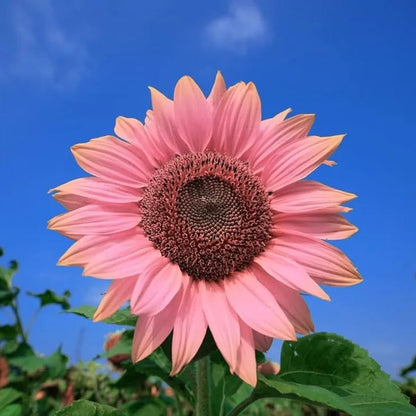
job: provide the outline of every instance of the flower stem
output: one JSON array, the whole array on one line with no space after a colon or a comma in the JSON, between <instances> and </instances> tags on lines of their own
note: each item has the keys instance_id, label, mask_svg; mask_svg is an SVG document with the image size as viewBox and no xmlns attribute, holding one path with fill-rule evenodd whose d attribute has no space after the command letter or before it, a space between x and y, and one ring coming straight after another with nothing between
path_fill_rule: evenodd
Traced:
<instances>
[{"instance_id":1,"label":"flower stem","mask_svg":"<svg viewBox=\"0 0 416 416\"><path fill-rule=\"evenodd\" d=\"M243 410L255 401L259 399L259 397L255 397L252 395L251 395L248 397L240 403L227 414L227 416L236 416L240 414Z\"/></svg>"},{"instance_id":2,"label":"flower stem","mask_svg":"<svg viewBox=\"0 0 416 416\"><path fill-rule=\"evenodd\" d=\"M196 377L197 381L196 394L196 416L210 416L210 405L209 382L209 369L210 363L209 356L207 356L196 362Z\"/></svg>"},{"instance_id":3,"label":"flower stem","mask_svg":"<svg viewBox=\"0 0 416 416\"><path fill-rule=\"evenodd\" d=\"M19 312L17 303L17 299L14 299L10 306L11 306L12 309L14 313L18 329L22 338L23 343L27 343L27 338L23 327L21 318Z\"/></svg>"}]
</instances>

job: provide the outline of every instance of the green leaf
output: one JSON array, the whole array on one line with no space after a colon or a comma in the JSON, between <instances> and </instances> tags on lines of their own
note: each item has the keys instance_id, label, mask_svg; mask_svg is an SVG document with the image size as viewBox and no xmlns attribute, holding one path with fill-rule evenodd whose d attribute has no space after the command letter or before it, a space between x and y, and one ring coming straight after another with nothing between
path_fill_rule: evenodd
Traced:
<instances>
[{"instance_id":1,"label":"green leaf","mask_svg":"<svg viewBox=\"0 0 416 416\"><path fill-rule=\"evenodd\" d=\"M68 357L61 353L61 347L59 349L43 361L46 366L48 371L48 375L50 379L63 378L66 373L66 366L68 361Z\"/></svg>"},{"instance_id":2,"label":"green leaf","mask_svg":"<svg viewBox=\"0 0 416 416\"><path fill-rule=\"evenodd\" d=\"M186 398L189 402L193 403L194 400L193 393L190 387L188 379L185 372L183 372L179 375L173 377L169 375L171 364L161 348L158 348L147 358L133 365L131 363L127 364L127 368L131 365L136 372L140 374L149 376L151 375L159 377L174 389L179 394Z\"/></svg>"},{"instance_id":3,"label":"green leaf","mask_svg":"<svg viewBox=\"0 0 416 416\"><path fill-rule=\"evenodd\" d=\"M41 305L39 306L43 307L47 305L54 304L60 305L64 309L69 309L70 307L68 300L71 294L67 289L62 296L57 295L56 293L49 289L44 292L40 293L27 292L28 296L36 297L40 299Z\"/></svg>"},{"instance_id":4,"label":"green leaf","mask_svg":"<svg viewBox=\"0 0 416 416\"><path fill-rule=\"evenodd\" d=\"M127 308L120 310L115 313L110 317L100 322L103 322L111 324L126 326L135 326L137 320L137 316L131 315L129 306ZM97 308L92 306L85 305L78 307L69 309L64 312L76 314L89 319L92 319L95 312Z\"/></svg>"},{"instance_id":5,"label":"green leaf","mask_svg":"<svg viewBox=\"0 0 416 416\"><path fill-rule=\"evenodd\" d=\"M336 334L322 333L312 335L301 338L298 342L285 342L282 349L280 374L267 376L259 375L258 383L252 395L253 400L266 397L282 397L299 400L344 411L352 416L416 416L416 409L409 405L407 398L401 393L398 387L380 367L374 360L370 358L365 350Z\"/></svg>"},{"instance_id":6,"label":"green leaf","mask_svg":"<svg viewBox=\"0 0 416 416\"><path fill-rule=\"evenodd\" d=\"M14 260L10 262L9 268L6 268L2 266L0 266L0 289L2 290L6 290L11 288L12 286L12 280L14 276L18 269L18 263Z\"/></svg>"},{"instance_id":7,"label":"green leaf","mask_svg":"<svg viewBox=\"0 0 416 416\"><path fill-rule=\"evenodd\" d=\"M14 404L9 405L2 409L1 410L1 416L21 416L23 413L23 409L22 405L14 403Z\"/></svg>"},{"instance_id":8,"label":"green leaf","mask_svg":"<svg viewBox=\"0 0 416 416\"><path fill-rule=\"evenodd\" d=\"M151 398L144 398L137 401L127 403L123 406L123 410L127 415L136 416L165 416L167 413L166 408L161 402Z\"/></svg>"},{"instance_id":9,"label":"green leaf","mask_svg":"<svg viewBox=\"0 0 416 416\"><path fill-rule=\"evenodd\" d=\"M4 326L0 326L0 341L8 341L16 339L17 336L19 332L17 326L18 325L2 325Z\"/></svg>"},{"instance_id":10,"label":"green leaf","mask_svg":"<svg viewBox=\"0 0 416 416\"><path fill-rule=\"evenodd\" d=\"M22 393L12 388L4 388L0 389L0 409L3 413L3 408L12 403L18 399L22 396Z\"/></svg>"},{"instance_id":11,"label":"green leaf","mask_svg":"<svg viewBox=\"0 0 416 416\"><path fill-rule=\"evenodd\" d=\"M215 415L222 416L228 407L226 404L227 398L233 395L243 383L241 379L235 375L230 373L229 366L218 351L217 351L210 356L210 363L211 367L210 372L210 384L212 412Z\"/></svg>"},{"instance_id":12,"label":"green leaf","mask_svg":"<svg viewBox=\"0 0 416 416\"><path fill-rule=\"evenodd\" d=\"M8 288L0 289L0 306L6 306L10 305L18 294L20 290L16 287L12 287L14 288Z\"/></svg>"},{"instance_id":13,"label":"green leaf","mask_svg":"<svg viewBox=\"0 0 416 416\"><path fill-rule=\"evenodd\" d=\"M416 371L416 355L413 359L413 362L408 366L402 369L401 368L400 374L403 378L404 377L409 373L415 371Z\"/></svg>"},{"instance_id":14,"label":"green leaf","mask_svg":"<svg viewBox=\"0 0 416 416\"><path fill-rule=\"evenodd\" d=\"M2 350L2 354L6 356L12 355L18 348L20 344L15 340L11 340L9 341L3 345Z\"/></svg>"},{"instance_id":15,"label":"green leaf","mask_svg":"<svg viewBox=\"0 0 416 416\"><path fill-rule=\"evenodd\" d=\"M56 416L113 416L123 416L123 413L119 411L113 407L86 400L79 400L72 403L72 404L57 412L56 411Z\"/></svg>"},{"instance_id":16,"label":"green leaf","mask_svg":"<svg viewBox=\"0 0 416 416\"><path fill-rule=\"evenodd\" d=\"M8 358L10 363L15 366L26 372L31 374L43 368L44 366L44 359L36 355L31 347L27 344L21 343L16 350L12 352Z\"/></svg>"}]
</instances>

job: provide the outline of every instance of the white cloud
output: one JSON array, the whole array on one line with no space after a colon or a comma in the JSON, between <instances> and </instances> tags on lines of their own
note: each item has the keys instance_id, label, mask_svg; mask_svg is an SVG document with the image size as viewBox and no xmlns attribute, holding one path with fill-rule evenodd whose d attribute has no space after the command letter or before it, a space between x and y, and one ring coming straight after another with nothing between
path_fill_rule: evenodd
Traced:
<instances>
[{"instance_id":1,"label":"white cloud","mask_svg":"<svg viewBox=\"0 0 416 416\"><path fill-rule=\"evenodd\" d=\"M248 1L234 1L231 5L227 14L218 17L209 22L205 29L205 33L210 43L214 46L221 49L231 50L238 53L244 53L250 45L262 43L270 37L269 29L265 19L261 11L254 2Z\"/></svg>"},{"instance_id":2,"label":"white cloud","mask_svg":"<svg viewBox=\"0 0 416 416\"><path fill-rule=\"evenodd\" d=\"M15 3L12 10L12 48L9 55L9 66L3 69L3 78L17 78L30 80L59 89L68 89L77 85L86 71L86 60L87 54L86 47L77 36L73 23L70 32L59 22L54 4L51 0L23 0Z\"/></svg>"}]
</instances>

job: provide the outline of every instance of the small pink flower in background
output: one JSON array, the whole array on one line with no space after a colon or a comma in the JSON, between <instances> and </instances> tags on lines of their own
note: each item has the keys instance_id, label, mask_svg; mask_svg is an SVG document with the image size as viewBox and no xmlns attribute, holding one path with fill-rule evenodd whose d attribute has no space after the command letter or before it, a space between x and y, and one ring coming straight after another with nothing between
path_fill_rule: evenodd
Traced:
<instances>
[{"instance_id":1,"label":"small pink flower in background","mask_svg":"<svg viewBox=\"0 0 416 416\"><path fill-rule=\"evenodd\" d=\"M301 292L327 300L328 296L319 285L346 286L360 282L360 275L342 251L323 241L347 238L358 230L341 215L350 209L340 206L356 196L304 178L327 160L340 144L343 136L320 137L307 135L314 121L314 115L302 114L286 119L290 108L269 119L261 120L261 102L254 84L241 82L227 88L219 72L207 99L192 78L185 76L177 82L173 101L151 87L152 110L148 110L144 125L134 118L117 117L114 136L100 137L72 147L77 164L93 176L74 180L53 189L54 197L69 211L50 220L49 227L76 241L60 259L58 264L82 266L85 275L113 280L95 315L95 320L106 319L129 299L132 312L139 316L133 341L132 358L134 362L143 359L159 346L173 330L172 374L177 374L196 354L209 327L219 349L233 372L253 386L257 382L255 350L268 351L273 339L296 340L296 333L307 334L315 329Z\"/></svg>"},{"instance_id":2,"label":"small pink flower in background","mask_svg":"<svg viewBox=\"0 0 416 416\"><path fill-rule=\"evenodd\" d=\"M272 374L278 374L278 373L280 370L280 365L277 363L272 362L268 361L266 361L258 365L257 369L260 373L265 375Z\"/></svg>"}]
</instances>

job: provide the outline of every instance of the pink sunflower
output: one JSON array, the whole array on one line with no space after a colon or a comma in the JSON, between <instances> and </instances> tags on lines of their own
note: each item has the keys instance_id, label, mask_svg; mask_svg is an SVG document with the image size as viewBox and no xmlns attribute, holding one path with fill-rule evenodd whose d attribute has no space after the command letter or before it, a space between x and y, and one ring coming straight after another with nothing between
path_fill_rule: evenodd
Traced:
<instances>
[{"instance_id":1,"label":"pink sunflower","mask_svg":"<svg viewBox=\"0 0 416 416\"><path fill-rule=\"evenodd\" d=\"M255 350L266 351L274 338L296 340L296 333L307 334L314 330L308 307L300 294L305 293L329 300L320 285L346 286L358 283L362 279L350 260L338 249L323 241L347 238L358 230L340 214L349 211L342 204L354 198L354 194L344 192L304 178L327 160L340 144L343 136L320 137L307 136L315 117L307 113L286 119L290 108L269 119L261 120L261 102L254 83L240 82L228 88L219 72L207 99L192 78L184 76L176 84L173 101L150 87L153 110L148 110L144 124L133 118L117 117L114 136L105 136L71 147L77 163L92 176L76 179L53 189L54 197L69 211L50 220L49 227L76 241L60 259L58 264L82 266L86 275L103 279L113 279L95 314L95 321L107 318L129 300L132 313L139 316L133 341L132 358L134 362L144 359L172 333L172 375L177 374L195 355L209 329L230 370L252 386L257 382Z\"/></svg>"}]
</instances>

